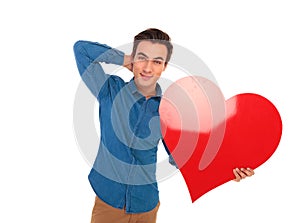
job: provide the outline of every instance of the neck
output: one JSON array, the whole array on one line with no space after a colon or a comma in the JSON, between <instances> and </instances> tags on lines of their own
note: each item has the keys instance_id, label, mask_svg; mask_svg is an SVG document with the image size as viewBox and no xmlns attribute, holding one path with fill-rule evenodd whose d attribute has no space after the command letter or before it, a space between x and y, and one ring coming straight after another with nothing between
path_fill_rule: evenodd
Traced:
<instances>
[{"instance_id":1,"label":"neck","mask_svg":"<svg viewBox=\"0 0 300 223\"><path fill-rule=\"evenodd\" d=\"M137 87L137 88L141 94L147 98L147 99L155 95L156 95L156 90L155 86L150 86L152 87L146 87L148 88L142 87L144 88Z\"/></svg>"}]
</instances>

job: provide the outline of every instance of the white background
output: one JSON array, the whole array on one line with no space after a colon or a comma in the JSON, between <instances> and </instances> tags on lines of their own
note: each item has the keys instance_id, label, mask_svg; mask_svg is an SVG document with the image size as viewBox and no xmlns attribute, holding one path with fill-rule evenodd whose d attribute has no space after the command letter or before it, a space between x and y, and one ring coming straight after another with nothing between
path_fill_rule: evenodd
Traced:
<instances>
[{"instance_id":1,"label":"white background","mask_svg":"<svg viewBox=\"0 0 300 223\"><path fill-rule=\"evenodd\" d=\"M38 1L1 1L0 8L1 39L0 43L1 69L0 92L1 111L0 122L1 135L0 146L0 180L0 222L89 222L94 200L94 194L87 180L90 167L85 161L78 149L73 131L73 104L76 90L80 80L75 62L72 48L75 41L81 39L96 41L114 46L118 46L132 41L134 35L148 27L157 27L169 33L174 42L191 50L201 58L211 70L216 78L226 98L242 92L253 92L263 95L273 102L280 112L283 122L283 135L277 151L266 163L256 169L256 175L239 183L229 182L211 191L192 204L183 179L179 173L159 184L161 204L158 214L158 223L169 222L299 222L299 148L299 103L296 99L299 94L298 77L300 73L299 63L300 59L300 17L298 1L255 0L249 1L240 0L180 1L78 1Z\"/></svg>"}]
</instances>

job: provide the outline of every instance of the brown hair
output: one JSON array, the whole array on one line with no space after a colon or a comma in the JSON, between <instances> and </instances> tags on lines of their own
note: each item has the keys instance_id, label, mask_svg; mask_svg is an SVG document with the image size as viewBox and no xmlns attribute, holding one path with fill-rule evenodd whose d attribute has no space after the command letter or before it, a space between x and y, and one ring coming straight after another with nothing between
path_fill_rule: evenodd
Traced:
<instances>
[{"instance_id":1,"label":"brown hair","mask_svg":"<svg viewBox=\"0 0 300 223\"><path fill-rule=\"evenodd\" d=\"M132 56L134 57L136 53L137 47L140 42L144 40L149 41L153 43L159 43L165 45L167 48L168 54L167 52L166 65L169 61L173 50L173 46L170 41L171 41L171 39L168 34L158 29L154 28L150 28L141 32L134 37L134 41L133 45Z\"/></svg>"}]
</instances>

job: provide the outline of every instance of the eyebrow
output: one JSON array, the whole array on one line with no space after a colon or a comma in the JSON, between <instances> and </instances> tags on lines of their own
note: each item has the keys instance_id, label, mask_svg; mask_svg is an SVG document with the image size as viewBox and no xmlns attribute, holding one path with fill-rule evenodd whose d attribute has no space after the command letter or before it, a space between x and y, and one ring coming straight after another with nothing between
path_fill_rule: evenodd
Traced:
<instances>
[{"instance_id":1,"label":"eyebrow","mask_svg":"<svg viewBox=\"0 0 300 223\"><path fill-rule=\"evenodd\" d=\"M137 55L141 55L147 58L149 58L147 55L141 52L137 53ZM164 59L163 58L159 56L159 57L152 58L156 60L160 60L164 61Z\"/></svg>"}]
</instances>

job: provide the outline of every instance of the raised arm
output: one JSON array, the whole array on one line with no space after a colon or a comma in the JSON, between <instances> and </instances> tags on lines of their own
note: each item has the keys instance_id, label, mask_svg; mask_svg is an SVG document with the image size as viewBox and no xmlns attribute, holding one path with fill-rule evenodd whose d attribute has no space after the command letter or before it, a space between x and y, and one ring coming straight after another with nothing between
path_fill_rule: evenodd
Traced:
<instances>
[{"instance_id":1,"label":"raised arm","mask_svg":"<svg viewBox=\"0 0 300 223\"><path fill-rule=\"evenodd\" d=\"M116 49L114 49L104 44L99 44L101 43L80 40L75 43L73 47L78 70L83 80L93 95L97 98L101 88L109 76L110 75L106 74L100 64L102 62L119 65L123 65L124 61L124 53Z\"/></svg>"}]
</instances>

